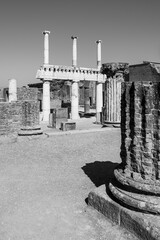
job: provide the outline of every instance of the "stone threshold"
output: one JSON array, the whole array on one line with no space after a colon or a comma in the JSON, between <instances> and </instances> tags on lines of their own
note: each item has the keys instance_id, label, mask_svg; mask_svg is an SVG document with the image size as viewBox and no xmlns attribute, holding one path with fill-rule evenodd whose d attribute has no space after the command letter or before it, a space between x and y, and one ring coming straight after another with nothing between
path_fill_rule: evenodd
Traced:
<instances>
[{"instance_id":1,"label":"stone threshold","mask_svg":"<svg viewBox=\"0 0 160 240\"><path fill-rule=\"evenodd\" d=\"M101 186L90 192L88 196L88 205L96 209L115 224L116 224L124 228L133 234L140 239L145 240L160 240L160 216L143 213L128 209L122 206L113 200L111 198L107 193L106 190L106 185L101 185Z\"/></svg>"}]
</instances>

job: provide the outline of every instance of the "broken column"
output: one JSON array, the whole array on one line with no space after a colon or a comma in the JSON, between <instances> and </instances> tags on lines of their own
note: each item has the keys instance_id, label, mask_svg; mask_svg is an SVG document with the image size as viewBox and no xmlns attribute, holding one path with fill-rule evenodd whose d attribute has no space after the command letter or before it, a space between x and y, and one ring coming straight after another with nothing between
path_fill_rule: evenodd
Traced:
<instances>
[{"instance_id":1,"label":"broken column","mask_svg":"<svg viewBox=\"0 0 160 240\"><path fill-rule=\"evenodd\" d=\"M120 202L133 209L155 214L160 214L160 149L159 145L160 133L160 82L150 82L146 77L146 82L124 82L122 85L122 95L121 118L121 156L122 162L119 167L114 171L115 179L109 186L111 192ZM152 79L154 78L154 70L153 72Z\"/></svg>"},{"instance_id":2,"label":"broken column","mask_svg":"<svg viewBox=\"0 0 160 240\"><path fill-rule=\"evenodd\" d=\"M71 119L74 120L78 119L79 117L79 111L78 107L79 103L79 84L78 86L79 79L76 79L76 71L75 73L75 79L73 79L71 87ZM73 52L72 65L75 69L77 66L77 40L78 38L74 36L71 37L72 41L73 45L72 44L73 48Z\"/></svg>"},{"instance_id":3,"label":"broken column","mask_svg":"<svg viewBox=\"0 0 160 240\"><path fill-rule=\"evenodd\" d=\"M50 106L50 80L48 79L43 79L43 121L48 122L49 122ZM43 32L44 36L44 65L48 65L49 63L49 36L50 32L49 31L45 31Z\"/></svg>"},{"instance_id":4,"label":"broken column","mask_svg":"<svg viewBox=\"0 0 160 240\"><path fill-rule=\"evenodd\" d=\"M120 116L121 108L121 83L125 81L125 77L128 73L128 64L126 63L105 63L107 64L102 64L102 73L107 75L106 76L106 81L104 87L104 99L103 114L102 119L103 124L109 125L118 126L120 127L120 123L121 115Z\"/></svg>"},{"instance_id":5,"label":"broken column","mask_svg":"<svg viewBox=\"0 0 160 240\"><path fill-rule=\"evenodd\" d=\"M16 101L17 101L17 83L16 79L9 79L9 102Z\"/></svg>"},{"instance_id":6,"label":"broken column","mask_svg":"<svg viewBox=\"0 0 160 240\"><path fill-rule=\"evenodd\" d=\"M103 86L102 82L98 81L96 83L96 122L99 123L101 122L101 116L103 104ZM103 41L99 40L98 40L96 41L97 45L97 67L100 72L101 66L101 42Z\"/></svg>"}]
</instances>

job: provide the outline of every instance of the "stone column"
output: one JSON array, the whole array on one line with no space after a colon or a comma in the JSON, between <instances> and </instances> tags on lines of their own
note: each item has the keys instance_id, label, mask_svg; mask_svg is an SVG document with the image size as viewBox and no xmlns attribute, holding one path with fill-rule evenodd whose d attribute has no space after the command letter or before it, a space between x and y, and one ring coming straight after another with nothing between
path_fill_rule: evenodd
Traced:
<instances>
[{"instance_id":1,"label":"stone column","mask_svg":"<svg viewBox=\"0 0 160 240\"><path fill-rule=\"evenodd\" d=\"M73 80L71 90L71 119L74 120L79 119L79 113L78 108L79 100L78 91L79 93L78 88L79 90L78 82Z\"/></svg>"},{"instance_id":2,"label":"stone column","mask_svg":"<svg viewBox=\"0 0 160 240\"><path fill-rule=\"evenodd\" d=\"M159 145L160 131L160 95L159 91L160 87L160 82L150 82L151 77L144 82L124 82L122 85L122 91L121 124L121 156L122 162L119 167L114 171L115 179L110 183L109 187L112 194L124 205L130 208L149 213L160 214L160 149ZM152 78L154 79L155 70Z\"/></svg>"},{"instance_id":3,"label":"stone column","mask_svg":"<svg viewBox=\"0 0 160 240\"><path fill-rule=\"evenodd\" d=\"M44 65L50 64L49 63L49 37L50 31L45 31L43 32L44 36Z\"/></svg>"},{"instance_id":4,"label":"stone column","mask_svg":"<svg viewBox=\"0 0 160 240\"><path fill-rule=\"evenodd\" d=\"M17 83L16 79L9 79L9 102L16 101L17 101Z\"/></svg>"},{"instance_id":5,"label":"stone column","mask_svg":"<svg viewBox=\"0 0 160 240\"><path fill-rule=\"evenodd\" d=\"M103 102L103 84L100 82L96 82L96 122L99 123L101 122L101 117Z\"/></svg>"},{"instance_id":6,"label":"stone column","mask_svg":"<svg viewBox=\"0 0 160 240\"><path fill-rule=\"evenodd\" d=\"M72 49L72 66L75 67L77 66L77 41L78 37L72 36L71 38L73 42Z\"/></svg>"},{"instance_id":7,"label":"stone column","mask_svg":"<svg viewBox=\"0 0 160 240\"><path fill-rule=\"evenodd\" d=\"M97 67L100 71L101 67L101 45L102 41L100 40L98 40L96 41L97 45Z\"/></svg>"},{"instance_id":8,"label":"stone column","mask_svg":"<svg viewBox=\"0 0 160 240\"><path fill-rule=\"evenodd\" d=\"M101 122L101 116L103 104L103 84L100 82L96 82L96 122L99 123ZM101 42L103 41L99 40L98 40L96 41L97 45L97 67L100 72L101 66Z\"/></svg>"},{"instance_id":9,"label":"stone column","mask_svg":"<svg viewBox=\"0 0 160 240\"><path fill-rule=\"evenodd\" d=\"M90 82L89 81L85 81L84 84L84 113L89 113L90 111L90 106L89 91L89 86Z\"/></svg>"},{"instance_id":10,"label":"stone column","mask_svg":"<svg viewBox=\"0 0 160 240\"><path fill-rule=\"evenodd\" d=\"M74 120L78 119L79 117L79 108L78 110L79 102L79 89L78 80L73 79L73 80L71 88L71 119ZM72 48L73 52L72 52L73 54L72 61L72 65L75 69L77 66L77 40L78 38L74 36L71 37L71 38L73 41L73 50Z\"/></svg>"},{"instance_id":11,"label":"stone column","mask_svg":"<svg viewBox=\"0 0 160 240\"><path fill-rule=\"evenodd\" d=\"M46 80L44 80L43 83L43 121L48 122L49 122L50 106L50 82Z\"/></svg>"},{"instance_id":12,"label":"stone column","mask_svg":"<svg viewBox=\"0 0 160 240\"><path fill-rule=\"evenodd\" d=\"M120 120L121 102L121 83L124 82L125 75L127 72L128 68L128 64L126 63L109 63L105 64L102 64L102 72L104 75L105 73L107 77L105 85L104 93L105 97L104 98L103 117L103 123L108 125L119 126L120 128L120 124L121 118Z\"/></svg>"}]
</instances>

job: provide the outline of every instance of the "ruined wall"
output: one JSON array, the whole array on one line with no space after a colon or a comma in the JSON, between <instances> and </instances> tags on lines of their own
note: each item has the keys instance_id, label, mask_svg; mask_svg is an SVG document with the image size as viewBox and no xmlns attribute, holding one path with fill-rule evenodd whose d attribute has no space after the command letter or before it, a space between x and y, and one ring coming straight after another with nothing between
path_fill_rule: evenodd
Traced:
<instances>
[{"instance_id":1,"label":"ruined wall","mask_svg":"<svg viewBox=\"0 0 160 240\"><path fill-rule=\"evenodd\" d=\"M131 83L122 83L121 113L121 136L122 140L121 149L121 155L123 168L125 168L125 176L131 176L134 180L143 179L151 181L160 179L160 83L156 82L133 82Z\"/></svg>"},{"instance_id":2,"label":"ruined wall","mask_svg":"<svg viewBox=\"0 0 160 240\"><path fill-rule=\"evenodd\" d=\"M3 135L7 135L16 133L20 129L22 118L22 107L20 102L10 102L12 103L4 102L0 102L0 136Z\"/></svg>"},{"instance_id":3,"label":"ruined wall","mask_svg":"<svg viewBox=\"0 0 160 240\"><path fill-rule=\"evenodd\" d=\"M37 88L21 87L22 88L18 88L17 91L17 99L18 101L27 100L38 100L38 90Z\"/></svg>"},{"instance_id":4,"label":"ruined wall","mask_svg":"<svg viewBox=\"0 0 160 240\"><path fill-rule=\"evenodd\" d=\"M32 126L39 125L39 108L38 93L38 89L34 88L23 87L17 89L17 93L18 101L6 102L0 102L0 136L2 135L6 135L17 134L19 130L23 127L28 127Z\"/></svg>"}]
</instances>

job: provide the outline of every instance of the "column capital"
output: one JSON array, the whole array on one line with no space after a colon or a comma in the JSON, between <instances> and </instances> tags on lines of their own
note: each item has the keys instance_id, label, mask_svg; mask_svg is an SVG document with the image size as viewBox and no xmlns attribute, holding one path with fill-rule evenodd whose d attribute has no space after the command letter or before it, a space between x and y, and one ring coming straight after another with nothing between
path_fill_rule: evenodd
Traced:
<instances>
[{"instance_id":1,"label":"column capital","mask_svg":"<svg viewBox=\"0 0 160 240\"><path fill-rule=\"evenodd\" d=\"M94 43L98 43L96 44L101 43L102 43L102 40L98 40Z\"/></svg>"},{"instance_id":2,"label":"column capital","mask_svg":"<svg viewBox=\"0 0 160 240\"><path fill-rule=\"evenodd\" d=\"M106 74L109 77L113 77L116 73L120 73L124 75L128 74L129 72L129 65L128 63L116 62L118 63L114 62L110 62L112 63L106 63L102 64L102 66L101 70L102 74Z\"/></svg>"},{"instance_id":3,"label":"column capital","mask_svg":"<svg viewBox=\"0 0 160 240\"><path fill-rule=\"evenodd\" d=\"M48 34L49 36L50 32L50 31L46 30L41 33L43 34L45 34L43 35Z\"/></svg>"},{"instance_id":4,"label":"column capital","mask_svg":"<svg viewBox=\"0 0 160 240\"><path fill-rule=\"evenodd\" d=\"M75 36L71 36L71 39L77 39L79 38Z\"/></svg>"}]
</instances>

